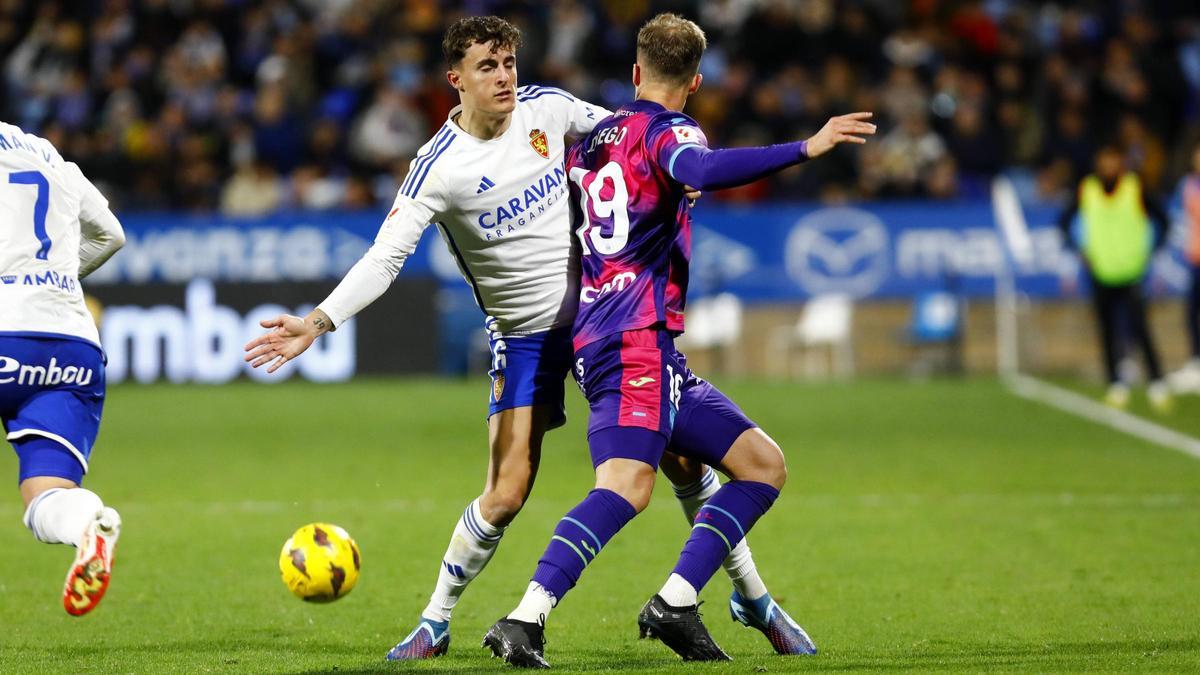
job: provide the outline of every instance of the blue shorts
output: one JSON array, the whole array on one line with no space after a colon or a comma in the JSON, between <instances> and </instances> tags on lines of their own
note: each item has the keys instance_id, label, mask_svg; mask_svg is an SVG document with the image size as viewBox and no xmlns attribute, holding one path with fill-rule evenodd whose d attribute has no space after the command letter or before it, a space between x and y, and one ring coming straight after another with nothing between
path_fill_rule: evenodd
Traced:
<instances>
[{"instance_id":1,"label":"blue shorts","mask_svg":"<svg viewBox=\"0 0 1200 675\"><path fill-rule=\"evenodd\" d=\"M497 332L489 330L489 342L492 358L490 373L491 383L489 398L489 417L503 410L534 405L549 405L553 409L548 429L560 427L566 423L564 382L572 366L573 355L571 329L567 327L524 336L502 337Z\"/></svg>"},{"instance_id":2,"label":"blue shorts","mask_svg":"<svg viewBox=\"0 0 1200 675\"><path fill-rule=\"evenodd\" d=\"M92 343L69 337L28 337L0 334L0 420L20 459L20 481L37 476L59 477L80 483L88 467L88 460L98 433L105 396L105 360L102 351Z\"/></svg>"},{"instance_id":3,"label":"blue shorts","mask_svg":"<svg viewBox=\"0 0 1200 675\"><path fill-rule=\"evenodd\" d=\"M675 349L672 335L664 330L642 329L610 335L583 346L576 354L579 362L574 374L590 405L588 436L593 466L613 458L635 459L657 467L665 450L715 466L721 462L729 448L743 432L756 426L732 401L711 384L695 376L687 366L686 357Z\"/></svg>"}]
</instances>

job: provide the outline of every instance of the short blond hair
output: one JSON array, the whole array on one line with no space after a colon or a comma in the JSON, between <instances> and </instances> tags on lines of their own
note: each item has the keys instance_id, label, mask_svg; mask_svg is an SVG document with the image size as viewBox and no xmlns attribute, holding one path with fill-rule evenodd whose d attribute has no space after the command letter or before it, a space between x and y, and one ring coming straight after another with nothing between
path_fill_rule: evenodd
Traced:
<instances>
[{"instance_id":1,"label":"short blond hair","mask_svg":"<svg viewBox=\"0 0 1200 675\"><path fill-rule=\"evenodd\" d=\"M662 13L649 20L639 31L637 41L637 63L652 78L682 85L696 75L702 55L707 45L703 30L694 22L672 13Z\"/></svg>"}]
</instances>

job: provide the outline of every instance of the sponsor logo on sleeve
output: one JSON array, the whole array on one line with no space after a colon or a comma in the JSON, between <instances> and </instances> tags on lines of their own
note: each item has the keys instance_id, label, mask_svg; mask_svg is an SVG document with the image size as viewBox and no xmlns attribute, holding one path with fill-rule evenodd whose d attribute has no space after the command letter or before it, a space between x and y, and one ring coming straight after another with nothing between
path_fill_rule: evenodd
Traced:
<instances>
[{"instance_id":1,"label":"sponsor logo on sleeve","mask_svg":"<svg viewBox=\"0 0 1200 675\"><path fill-rule=\"evenodd\" d=\"M695 127L687 126L673 126L671 129L678 143L683 144L692 144L700 142L698 131Z\"/></svg>"}]
</instances>

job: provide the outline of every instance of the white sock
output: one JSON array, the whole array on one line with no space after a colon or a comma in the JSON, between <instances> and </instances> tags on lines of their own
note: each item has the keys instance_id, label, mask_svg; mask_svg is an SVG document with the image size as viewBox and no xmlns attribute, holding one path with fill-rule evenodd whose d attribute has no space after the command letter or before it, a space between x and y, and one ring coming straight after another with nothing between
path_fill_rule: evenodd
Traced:
<instances>
[{"instance_id":1,"label":"white sock","mask_svg":"<svg viewBox=\"0 0 1200 675\"><path fill-rule=\"evenodd\" d=\"M24 515L23 522L37 540L46 543L59 543L78 546L88 525L104 507L102 500L94 493L82 488L52 488L40 494L31 502Z\"/></svg>"},{"instance_id":2,"label":"white sock","mask_svg":"<svg viewBox=\"0 0 1200 675\"><path fill-rule=\"evenodd\" d=\"M495 553L505 528L495 527L483 519L479 506L478 498L467 507L457 524L443 559L436 586L428 604L422 613L422 617L438 621L449 622L454 607L470 582L484 569Z\"/></svg>"},{"instance_id":3,"label":"white sock","mask_svg":"<svg viewBox=\"0 0 1200 675\"><path fill-rule=\"evenodd\" d=\"M767 594L767 589L758 572L746 539L742 539L734 548L722 563L722 567L730 578L736 590L747 600L755 600ZM704 475L695 484L680 486L673 486L689 524L694 522L697 511L714 494L720 489L721 484L715 471L706 465Z\"/></svg>"},{"instance_id":4,"label":"white sock","mask_svg":"<svg viewBox=\"0 0 1200 675\"><path fill-rule=\"evenodd\" d=\"M698 592L685 578L673 572L658 593L668 605L675 607L687 607L696 605L698 601Z\"/></svg>"},{"instance_id":5,"label":"white sock","mask_svg":"<svg viewBox=\"0 0 1200 675\"><path fill-rule=\"evenodd\" d=\"M512 612L508 614L507 618L530 623L543 623L557 603L553 595L538 583L531 580L520 603Z\"/></svg>"}]
</instances>

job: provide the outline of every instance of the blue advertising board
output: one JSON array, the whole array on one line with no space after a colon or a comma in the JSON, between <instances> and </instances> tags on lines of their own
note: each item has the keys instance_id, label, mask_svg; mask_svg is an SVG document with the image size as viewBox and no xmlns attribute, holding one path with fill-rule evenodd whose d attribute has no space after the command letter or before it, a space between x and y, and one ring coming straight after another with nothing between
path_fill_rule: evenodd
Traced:
<instances>
[{"instance_id":1,"label":"blue advertising board","mask_svg":"<svg viewBox=\"0 0 1200 675\"><path fill-rule=\"evenodd\" d=\"M694 213L692 288L701 294L727 290L749 301L785 301L828 293L842 293L861 298L910 297L921 292L947 290L970 297L993 296L995 275L1008 263L1008 255L988 200L943 203L923 202L869 204L849 206L787 205L740 207L702 205ZM1014 269L1018 290L1034 298L1060 297L1063 277L1075 277L1082 271L1076 255L1065 248L1056 223L1060 212L1050 205L1023 208L1033 254ZM1155 291L1180 291L1187 278L1178 250L1168 248L1154 260Z\"/></svg>"},{"instance_id":2,"label":"blue advertising board","mask_svg":"<svg viewBox=\"0 0 1200 675\"><path fill-rule=\"evenodd\" d=\"M896 298L933 290L951 290L967 296L992 296L995 274L1007 260L989 201L876 203L850 206L783 204L732 206L703 201L694 211L692 294L731 291L749 302L792 301L827 293L845 293L860 298ZM121 253L90 278L89 283L184 283L196 277L221 282L337 281L355 262L372 242L383 214L372 212L288 213L257 219L151 214L122 215L129 242ZM1018 288L1033 297L1048 298L1059 296L1062 276L1078 274L1078 260L1063 248L1053 206L1025 207L1033 254L1017 271ZM451 289L464 283L435 228L429 228L401 274L439 279ZM1187 280L1177 253L1171 251L1156 260L1157 290L1178 291Z\"/></svg>"}]
</instances>

